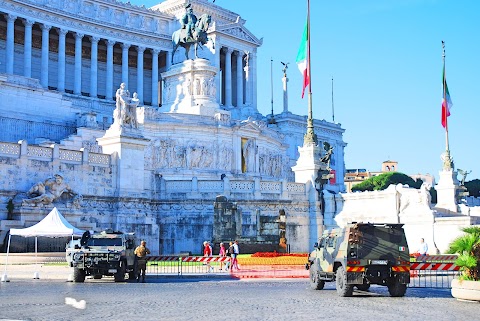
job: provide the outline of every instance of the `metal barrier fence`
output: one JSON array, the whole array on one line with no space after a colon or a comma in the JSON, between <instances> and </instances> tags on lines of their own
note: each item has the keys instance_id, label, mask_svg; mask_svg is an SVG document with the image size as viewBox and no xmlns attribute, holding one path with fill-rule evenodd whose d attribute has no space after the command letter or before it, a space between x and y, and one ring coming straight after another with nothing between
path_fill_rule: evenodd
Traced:
<instances>
[{"instance_id":1,"label":"metal barrier fence","mask_svg":"<svg viewBox=\"0 0 480 321\"><path fill-rule=\"evenodd\" d=\"M409 287L414 288L451 288L451 281L460 275L459 267L454 264L454 263L458 255L427 255L423 256L417 256L414 261L410 263L410 282Z\"/></svg>"},{"instance_id":2,"label":"metal barrier fence","mask_svg":"<svg viewBox=\"0 0 480 321\"><path fill-rule=\"evenodd\" d=\"M227 267L230 263L230 257L220 257L216 256L212 257L192 256L149 256L147 259L147 273L154 276L169 275L176 275L180 276L187 275L198 274L217 273L226 272Z\"/></svg>"}]
</instances>

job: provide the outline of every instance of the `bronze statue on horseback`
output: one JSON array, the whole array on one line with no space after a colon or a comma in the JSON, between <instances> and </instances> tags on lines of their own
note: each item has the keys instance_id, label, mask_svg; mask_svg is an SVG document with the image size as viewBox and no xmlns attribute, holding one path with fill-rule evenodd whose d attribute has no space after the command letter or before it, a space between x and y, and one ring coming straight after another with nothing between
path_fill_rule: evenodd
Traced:
<instances>
[{"instance_id":1,"label":"bronze statue on horseback","mask_svg":"<svg viewBox=\"0 0 480 321\"><path fill-rule=\"evenodd\" d=\"M174 54L179 46L183 47L185 50L186 59L188 59L189 52L191 45L194 45L194 50L195 58L198 58L197 51L198 46L205 45L210 39L207 35L207 31L211 22L211 16L207 14L203 14L198 20L194 13L190 3L185 6L186 12L180 21L182 26L181 29L175 31L172 35L172 40L173 48L171 61L173 65Z\"/></svg>"}]
</instances>

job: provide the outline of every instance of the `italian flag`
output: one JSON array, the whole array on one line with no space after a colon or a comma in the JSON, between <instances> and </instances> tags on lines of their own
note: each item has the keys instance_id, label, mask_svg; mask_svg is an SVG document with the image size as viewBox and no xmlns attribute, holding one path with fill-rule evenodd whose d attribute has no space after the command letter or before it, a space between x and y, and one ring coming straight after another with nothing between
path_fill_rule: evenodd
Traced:
<instances>
[{"instance_id":1,"label":"italian flag","mask_svg":"<svg viewBox=\"0 0 480 321\"><path fill-rule=\"evenodd\" d=\"M453 105L449 92L446 80L445 71L445 65L443 68L443 94L442 107L442 111L441 122L443 127L446 128L447 124L447 117L450 116L450 109L451 109Z\"/></svg>"},{"instance_id":2,"label":"italian flag","mask_svg":"<svg viewBox=\"0 0 480 321\"><path fill-rule=\"evenodd\" d=\"M309 63L307 58L308 46L308 22L307 22L304 30L303 35L296 59L296 63L297 63L299 69L303 76L303 80L302 99L304 96L305 90L306 88L309 84L309 79L310 75L308 73L308 63Z\"/></svg>"}]
</instances>

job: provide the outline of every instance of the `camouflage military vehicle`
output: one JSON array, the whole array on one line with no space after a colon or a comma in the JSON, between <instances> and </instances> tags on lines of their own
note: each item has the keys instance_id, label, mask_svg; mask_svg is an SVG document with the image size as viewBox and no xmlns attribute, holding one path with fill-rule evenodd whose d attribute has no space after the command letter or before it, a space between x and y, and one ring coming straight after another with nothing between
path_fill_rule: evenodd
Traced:
<instances>
[{"instance_id":1,"label":"camouflage military vehicle","mask_svg":"<svg viewBox=\"0 0 480 321\"><path fill-rule=\"evenodd\" d=\"M311 287L317 290L323 289L325 282L335 281L338 294L343 297L352 296L354 286L360 290L367 291L371 284L386 285L391 296L398 297L404 296L407 285L410 281L410 260L408 246L402 224L352 223L343 228L325 232L318 242L314 244L314 249L309 256L306 267L309 271Z\"/></svg>"},{"instance_id":2,"label":"camouflage military vehicle","mask_svg":"<svg viewBox=\"0 0 480 321\"><path fill-rule=\"evenodd\" d=\"M129 273L129 279L134 279L135 275L134 269L135 265L134 258L135 238L133 233L114 232L110 229L97 234L90 235L90 232L85 232L81 240L75 240L67 244L66 253L66 261L74 269L73 278L73 282L84 282L86 276L92 276L96 279L100 279L104 276L113 276L116 282L121 282L125 280L125 273Z\"/></svg>"}]
</instances>

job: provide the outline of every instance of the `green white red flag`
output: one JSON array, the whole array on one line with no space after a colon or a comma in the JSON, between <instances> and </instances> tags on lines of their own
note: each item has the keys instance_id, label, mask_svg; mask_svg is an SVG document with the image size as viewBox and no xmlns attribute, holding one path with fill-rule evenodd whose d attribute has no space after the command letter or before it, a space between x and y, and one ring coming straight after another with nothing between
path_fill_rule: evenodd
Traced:
<instances>
[{"instance_id":1,"label":"green white red flag","mask_svg":"<svg viewBox=\"0 0 480 321\"><path fill-rule=\"evenodd\" d=\"M450 116L450 111L453 105L449 92L446 80L445 71L445 65L443 68L443 92L442 107L442 111L441 122L443 127L446 128L447 126L447 117Z\"/></svg>"},{"instance_id":2,"label":"green white red flag","mask_svg":"<svg viewBox=\"0 0 480 321\"><path fill-rule=\"evenodd\" d=\"M303 34L303 36L301 42L300 47L297 54L296 61L298 67L303 76L303 78L302 99L304 96L305 90L306 88L309 84L310 80L310 76L308 73L308 63L309 65L308 58L308 22L307 20Z\"/></svg>"}]
</instances>

